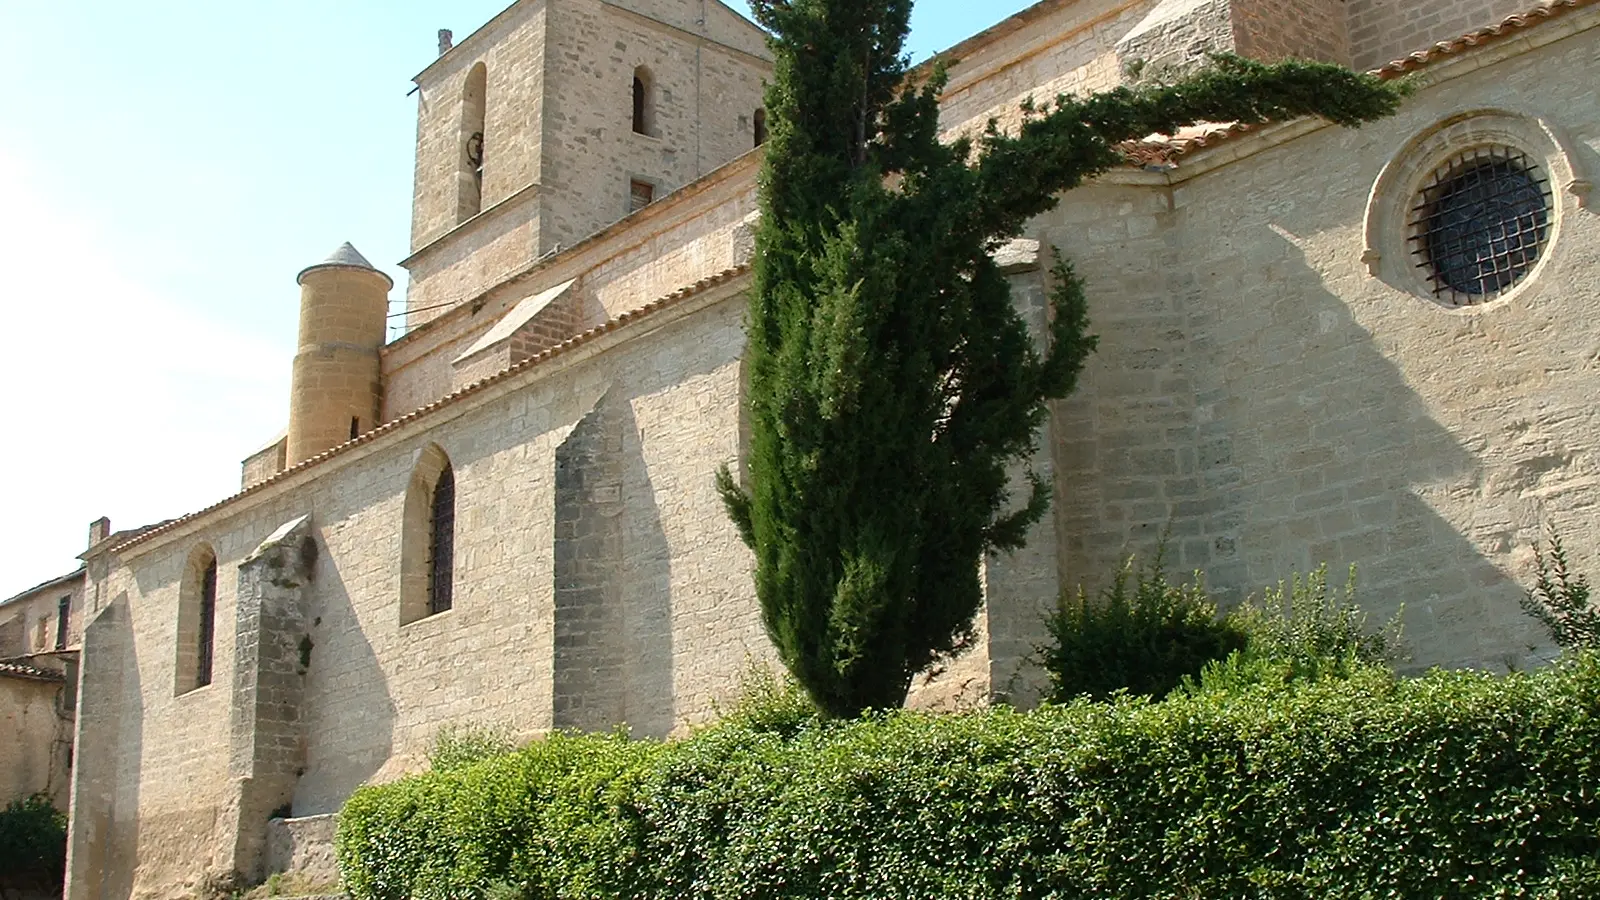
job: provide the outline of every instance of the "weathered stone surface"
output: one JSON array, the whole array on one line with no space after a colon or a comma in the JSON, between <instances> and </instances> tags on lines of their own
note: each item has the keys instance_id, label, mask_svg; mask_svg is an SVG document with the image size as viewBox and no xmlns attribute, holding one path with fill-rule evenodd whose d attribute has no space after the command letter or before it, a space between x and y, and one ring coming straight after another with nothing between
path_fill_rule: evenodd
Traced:
<instances>
[{"instance_id":1,"label":"weathered stone surface","mask_svg":"<svg viewBox=\"0 0 1600 900\"><path fill-rule=\"evenodd\" d=\"M270 873L293 873L296 877L312 884L336 885L340 882L334 841L337 827L337 815L324 815L298 818L274 818L268 822L266 830L265 869Z\"/></svg>"},{"instance_id":2,"label":"weathered stone surface","mask_svg":"<svg viewBox=\"0 0 1600 900\"><path fill-rule=\"evenodd\" d=\"M1588 7L1434 65L1400 116L1352 132L1303 124L1231 138L1159 172L1120 171L1074 192L1026 232L1047 258L1028 261L1024 243L1000 250L1031 328L1043 329L1051 247L1059 247L1086 280L1100 345L1075 396L1056 404L1031 467L1055 482L1054 511L1023 553L983 561L987 598L974 649L914 685L913 703L940 709L1038 694L1042 612L1064 586L1102 587L1128 552L1150 553L1165 533L1172 570L1199 570L1223 597L1239 598L1300 568L1360 566L1362 598L1378 620L1404 604L1416 665L1522 665L1542 638L1516 605L1541 519L1561 525L1582 568L1596 563L1596 359L1600 354L1600 221L1567 190L1600 167L1600 95L1587 80L1557 77L1592 65L1600 7ZM749 276L733 274L504 377L485 369L495 380L296 473L119 550L106 545L88 556L89 603L72 836L73 899L176 896L207 874L253 865L245 826L261 831L285 783L295 817L332 814L358 785L414 772L443 724L504 723L526 737L563 725L668 734L707 720L736 695L747 667L774 663L749 583L751 559L722 511L712 474L743 453L743 296ZM383 350L384 418L392 423L466 385L451 364L522 301L571 280L573 332L611 321L748 260L758 159L741 159L511 281L489 241L465 250L437 277L486 284L486 294ZM1552 228L1538 267L1508 295L1465 309L1450 309L1419 286L1405 222L1369 223L1413 204L1419 180L1452 153L1489 141L1518 143L1552 178ZM1158 3L1049 2L960 52L946 106L952 134L997 117L1005 126L1022 96L1109 86L1121 77L1118 45ZM401 612L407 489L435 452L448 458L456 483L453 608L413 620ZM184 567L203 544L219 561L217 609L216 668L230 683L174 692ZM521 4L456 51L506 47L490 74L539 70L547 39L510 49L570 4ZM274 584L257 549L280 525L305 515L317 562L292 589ZM419 154L418 234L445 205L430 152ZM644 28L632 11L585 6L567 29L584 42L614 18ZM309 637L312 662L303 675L286 667L289 633ZM1315 2L1283 2L1302 30L1328 11ZM519 211L506 246L538 247ZM448 55L423 81L467 77ZM1291 46L1306 34L1251 34L1250 40ZM1414 32L1420 44L1446 37L1441 19ZM1348 47L1358 62L1375 44L1352 31ZM514 185L490 172L485 200ZM1224 4L1234 27L1256 5Z\"/></svg>"}]
</instances>

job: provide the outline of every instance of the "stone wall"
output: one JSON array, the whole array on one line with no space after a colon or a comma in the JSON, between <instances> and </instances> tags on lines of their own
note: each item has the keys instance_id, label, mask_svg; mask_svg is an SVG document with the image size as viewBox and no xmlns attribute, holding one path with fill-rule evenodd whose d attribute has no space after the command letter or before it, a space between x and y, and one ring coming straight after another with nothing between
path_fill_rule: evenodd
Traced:
<instances>
[{"instance_id":1,"label":"stone wall","mask_svg":"<svg viewBox=\"0 0 1600 900\"><path fill-rule=\"evenodd\" d=\"M1347 0L1234 0L1234 47L1238 53L1252 58L1273 61L1293 57L1350 65L1352 59L1348 27Z\"/></svg>"},{"instance_id":2,"label":"stone wall","mask_svg":"<svg viewBox=\"0 0 1600 900\"><path fill-rule=\"evenodd\" d=\"M289 819L275 818L268 823L266 831L266 870L275 873L291 873L312 884L336 885L339 881L335 843L338 816L333 815Z\"/></svg>"},{"instance_id":3,"label":"stone wall","mask_svg":"<svg viewBox=\"0 0 1600 900\"><path fill-rule=\"evenodd\" d=\"M600 732L614 723L630 721L627 691L629 666L635 660L622 595L623 544L622 423L619 406L607 396L579 422L557 451L554 476L555 531L553 596L554 600L553 722L556 727Z\"/></svg>"},{"instance_id":4,"label":"stone wall","mask_svg":"<svg viewBox=\"0 0 1600 900\"><path fill-rule=\"evenodd\" d=\"M1542 121L1524 120L1532 152L1553 147L1543 135L1566 132L1573 165L1594 171L1598 99L1593 85L1547 77L1586 64L1593 42L1568 39L1471 73L1471 61L1430 74L1440 82L1413 99L1397 118L1353 131L1324 128L1292 141L1293 128L1181 160L1172 187L1126 175L1124 183L1082 190L1049 217L1042 237L1062 246L1089 280L1095 326L1104 339L1079 393L1063 404L1058 417L1062 562L1069 583L1104 584L1123 553L1149 552L1170 528L1169 562L1181 570L1203 569L1213 587L1234 598L1326 561L1339 581L1346 566L1358 565L1363 602L1382 621L1402 604L1416 665L1523 665L1543 636L1517 605L1542 519L1559 524L1592 570L1596 545L1593 348L1600 345L1590 270L1600 249L1600 222L1559 187L1573 180L1562 153L1550 149L1557 226L1543 266L1510 296L1477 307L1450 309L1403 278L1375 277L1364 258L1370 194L1400 147L1400 162L1428 135L1466 110L1498 106L1520 111L1537 94ZM1415 183L1384 183L1374 203L1408 211ZM1384 263L1408 274L1415 267L1398 236ZM1469 123L1455 130L1463 147L1498 137Z\"/></svg>"},{"instance_id":5,"label":"stone wall","mask_svg":"<svg viewBox=\"0 0 1600 900\"><path fill-rule=\"evenodd\" d=\"M1131 3L1120 0L1081 0L1077 2L1042 4L997 27L1000 32L974 45L959 45L948 52L956 59L942 103L942 128L947 136L979 132L991 117L1003 126L1012 127L1020 120L1019 105L1029 96L1042 103L1062 93L1086 93L1113 87L1123 81L1123 58L1117 44L1137 28L1159 4L1154 0Z\"/></svg>"},{"instance_id":6,"label":"stone wall","mask_svg":"<svg viewBox=\"0 0 1600 900\"><path fill-rule=\"evenodd\" d=\"M6 736L0 743L0 806L37 793L47 794L58 809L67 810L69 797L64 755L71 733L71 719L63 709L65 692L71 688L60 681L21 676L0 672L0 732Z\"/></svg>"},{"instance_id":7,"label":"stone wall","mask_svg":"<svg viewBox=\"0 0 1600 900\"><path fill-rule=\"evenodd\" d=\"M238 773L230 771L230 718L280 705L238 702L248 639L218 628L215 685L172 696L179 581L191 552L203 541L219 559L218 622L240 621L241 586L256 583L240 566L284 522L309 513L318 556L306 603L306 631L312 646L298 708L303 746L257 733L258 747L300 762L290 810L294 817L334 812L357 785L416 769L441 725L501 721L528 735L555 724L557 452L601 396L609 393L616 414L604 451L621 466L626 502L617 532L624 553L614 583L633 639L654 648L649 657L631 656L624 687L643 731L660 734L704 717L735 690L747 660L765 658L765 642L749 595L748 556L723 514L711 477L718 465L736 458L741 302L731 294L691 317L616 338L608 351L548 368L493 396L480 396L419 428L322 464L314 480L292 477L226 512L137 546L108 573L107 592L123 599L132 627L113 616L99 621L118 648L98 650L89 690L102 711L85 729L103 758L123 761L119 769L97 771L111 821L137 827L114 828L107 854L137 854L136 894L162 886L197 883L207 870L239 867L231 837L248 826ZM454 608L403 626L398 605L403 494L419 451L431 443L445 450L457 475L457 578Z\"/></svg>"},{"instance_id":8,"label":"stone wall","mask_svg":"<svg viewBox=\"0 0 1600 900\"><path fill-rule=\"evenodd\" d=\"M539 130L545 97L546 5L542 0L519 0L418 75L418 126L412 230L412 252L429 245L459 225L458 191L465 166L463 158L463 105L469 76L476 65L483 64L487 77L484 122L485 145L481 208L486 211L541 179L541 134Z\"/></svg>"},{"instance_id":9,"label":"stone wall","mask_svg":"<svg viewBox=\"0 0 1600 900\"><path fill-rule=\"evenodd\" d=\"M420 76L417 182L407 300L407 328L415 328L440 316L451 306L474 299L558 246L570 246L629 214L630 180L652 183L658 200L753 148L753 113L762 103L762 79L769 68L759 30L715 4L690 0L613 3L602 0L524 0L464 41ZM461 152L464 93L473 66L484 64L488 84L481 214L468 221L456 213L463 166ZM633 133L631 81L640 66L648 71L651 134Z\"/></svg>"},{"instance_id":10,"label":"stone wall","mask_svg":"<svg viewBox=\"0 0 1600 900\"><path fill-rule=\"evenodd\" d=\"M771 66L764 57L711 40L694 20L704 16L705 3L639 3L640 11L595 0L553 0L549 40L564 51L551 59L549 73L551 88L546 109L545 205L541 224L543 248L572 244L629 214L630 180L637 179L653 184L659 199L754 148L752 115L762 104L762 81ZM649 135L633 132L631 86L636 69L646 71Z\"/></svg>"},{"instance_id":11,"label":"stone wall","mask_svg":"<svg viewBox=\"0 0 1600 900\"><path fill-rule=\"evenodd\" d=\"M287 468L287 432L285 431L270 444L243 460L241 464L241 489L246 489L268 479Z\"/></svg>"},{"instance_id":12,"label":"stone wall","mask_svg":"<svg viewBox=\"0 0 1600 900\"><path fill-rule=\"evenodd\" d=\"M442 725L503 722L523 735L626 718L640 734L667 734L711 717L749 664L772 664L748 577L751 564L713 489L714 470L739 458L745 275L691 294L210 512L87 562L99 616L88 630L78 742L83 759L73 787L72 898L162 896L242 865L238 837L266 815L244 799L231 723L249 709L298 723L251 763L293 761L292 817L332 814L357 786L415 771ZM1043 247L1060 246L1087 279L1101 345L1076 395L1058 405L1033 467L1056 480L1056 510L1025 553L986 561L979 649L913 693L919 704L949 706L1006 693L1026 701L1039 685L1025 664L1058 585L1100 587L1128 551L1148 552L1165 532L1174 569L1199 569L1229 598L1321 562L1362 565L1364 598L1381 619L1403 600L1417 663L1490 664L1521 660L1540 637L1515 606L1540 518L1562 525L1585 568L1596 564L1594 353L1600 343L1591 273L1600 250L1595 214L1561 193L1547 262L1515 295L1478 308L1452 311L1405 286L1403 250L1373 268L1369 197L1397 154L1417 153L1435 131L1475 135L1454 119L1487 105L1526 111L1534 95L1544 119L1517 133L1566 148L1550 152L1557 191L1598 166L1600 102L1586 81L1548 79L1549 71L1582 71L1594 54L1588 36L1540 46L1530 39L1429 71L1433 81L1396 119L1353 132L1301 125L1264 130L1182 158L1173 172L1120 172L1080 191L1029 229ZM557 257L385 350L394 419L446 392L454 359L521 300L576 278L585 322L609 320L740 261L748 249L755 157L748 157ZM246 624L265 595L250 558L279 527L302 517L317 551L295 627L310 640L298 693L279 710L242 687L263 665L265 626L217 629L215 685L175 695L180 580L197 546L211 546L219 563L217 621ZM406 486L432 447L448 457L456 477L455 592L451 610L406 623L400 608ZM1141 7L1105 5L1100 32L1047 27L1049 16L1026 20L1005 36L1028 61L1059 50L1063 64L1045 79L1106 70ZM1018 299L1036 330L1044 324L1045 275L1031 264L1014 271ZM971 83L955 101L971 117L1017 96L1013 82L987 92ZM986 70L1005 80L1010 64L990 58Z\"/></svg>"},{"instance_id":13,"label":"stone wall","mask_svg":"<svg viewBox=\"0 0 1600 900\"><path fill-rule=\"evenodd\" d=\"M8 599L0 609L0 660L53 652L57 650L75 650L81 645L84 614L84 577L78 576L58 579ZM67 627L64 642L60 630L60 604L63 599L68 600Z\"/></svg>"},{"instance_id":14,"label":"stone wall","mask_svg":"<svg viewBox=\"0 0 1600 900\"><path fill-rule=\"evenodd\" d=\"M748 261L754 243L748 221L756 206L754 178L760 155L750 153L684 190L483 295L480 302L457 307L383 350L385 422L435 401L472 379L493 373L479 370L475 360L470 373L459 372L453 363L522 302L567 281L574 281L575 305L562 312L574 334Z\"/></svg>"},{"instance_id":15,"label":"stone wall","mask_svg":"<svg viewBox=\"0 0 1600 900\"><path fill-rule=\"evenodd\" d=\"M1396 2L1392 0L1347 0L1353 66L1360 70L1372 69L1438 42L1454 38L1476 29L1498 23L1510 15L1526 11L1539 4L1534 0L1431 0L1427 2Z\"/></svg>"}]
</instances>

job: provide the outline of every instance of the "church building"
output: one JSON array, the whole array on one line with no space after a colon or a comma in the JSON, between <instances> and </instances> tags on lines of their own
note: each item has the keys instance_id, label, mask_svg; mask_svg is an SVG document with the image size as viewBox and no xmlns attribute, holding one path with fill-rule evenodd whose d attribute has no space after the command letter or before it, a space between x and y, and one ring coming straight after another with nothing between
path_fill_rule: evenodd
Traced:
<instances>
[{"instance_id":1,"label":"church building","mask_svg":"<svg viewBox=\"0 0 1600 900\"><path fill-rule=\"evenodd\" d=\"M713 473L741 461L744 330L770 60L761 30L716 0L519 0L420 72L414 198L404 336L385 341L392 282L349 244L298 273L300 321L286 432L244 461L238 494L139 533L93 526L74 629L83 627L72 776L69 899L184 898L234 872L253 880L325 850L332 817L356 788L418 770L442 726L499 724L528 737L564 728L667 737L715 717L752 666L773 664L749 577L753 562L720 504ZM1018 123L1024 100L1114 88L1137 64L1185 67L1221 50L1268 60L1313 57L1416 82L1399 115L1352 131L1309 120L1253 129L1219 122L1127 145L1127 165L1075 191L998 253L1026 318L1043 335L1053 253L1068 257L1085 280L1099 345L1074 395L1054 405L1031 467L1054 483L1054 505L1023 551L982 561L986 602L973 648L916 680L910 702L934 710L1038 698L1042 615L1064 589L1101 588L1129 553L1148 554L1166 534L1167 561L1232 600L1319 565L1359 568L1359 597L1377 622L1401 609L1415 666L1534 666L1549 648L1518 602L1542 527L1557 525L1582 566L1600 562L1600 217L1591 191L1600 168L1600 0L1045 0L956 46L942 117L949 136Z\"/></svg>"}]
</instances>

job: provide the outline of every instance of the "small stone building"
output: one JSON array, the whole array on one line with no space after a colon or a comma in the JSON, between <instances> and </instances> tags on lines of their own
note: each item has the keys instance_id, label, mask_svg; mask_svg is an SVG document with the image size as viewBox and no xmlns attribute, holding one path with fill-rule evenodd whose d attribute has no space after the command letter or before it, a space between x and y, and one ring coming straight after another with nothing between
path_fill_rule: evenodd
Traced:
<instances>
[{"instance_id":1,"label":"small stone building","mask_svg":"<svg viewBox=\"0 0 1600 900\"><path fill-rule=\"evenodd\" d=\"M383 342L389 281L349 245L300 274L301 328L286 436L245 461L241 493L130 539L97 528L89 549L68 888L71 899L181 896L209 873L265 874L267 820L332 814L359 785L413 771L443 724L504 723L524 734L628 725L637 736L665 736L712 716L750 664L772 660L748 579L752 560L720 508L712 473L740 459L744 292L748 290L767 54L759 30L713 0L521 0L422 70L406 335ZM1234 598L1321 563L1360 566L1362 599L1381 620L1401 607L1418 665L1519 666L1539 657L1542 635L1517 607L1541 525L1559 524L1584 566L1596 562L1600 357L1600 222L1590 199L1600 154L1600 1L1572 0L1046 0L957 46L943 110L950 135L1017 121L1023 99L1115 87L1134 60L1180 67L1219 49L1270 59L1303 55L1417 80L1399 115L1354 131L1308 121L1258 129L1217 123L1127 146L1128 165L1074 192L1003 252L1018 304L1042 332L1052 247L1071 258L1088 285L1100 346L1075 395L1054 407L1032 467L1055 484L1055 506L1022 552L984 561L980 638L969 652L917 681L912 702L936 708L1035 695L1042 612L1066 586L1100 587L1124 557L1170 535L1169 560Z\"/></svg>"},{"instance_id":2,"label":"small stone building","mask_svg":"<svg viewBox=\"0 0 1600 900\"><path fill-rule=\"evenodd\" d=\"M82 634L82 604L85 575L82 569L46 582L0 602L0 735L0 806L33 794L44 794L63 812L68 807L79 654Z\"/></svg>"}]
</instances>

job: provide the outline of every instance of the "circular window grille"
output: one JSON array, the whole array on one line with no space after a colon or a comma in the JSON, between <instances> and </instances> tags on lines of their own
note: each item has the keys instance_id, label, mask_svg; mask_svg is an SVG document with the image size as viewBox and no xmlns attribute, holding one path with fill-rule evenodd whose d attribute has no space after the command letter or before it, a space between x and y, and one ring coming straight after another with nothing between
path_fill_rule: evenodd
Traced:
<instances>
[{"instance_id":1,"label":"circular window grille","mask_svg":"<svg viewBox=\"0 0 1600 900\"><path fill-rule=\"evenodd\" d=\"M1501 146L1468 150L1437 169L1421 193L1411 223L1415 252L1437 298L1457 306L1489 300L1518 282L1536 262L1550 231L1552 199L1547 180L1524 153Z\"/></svg>"}]
</instances>

